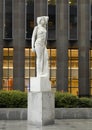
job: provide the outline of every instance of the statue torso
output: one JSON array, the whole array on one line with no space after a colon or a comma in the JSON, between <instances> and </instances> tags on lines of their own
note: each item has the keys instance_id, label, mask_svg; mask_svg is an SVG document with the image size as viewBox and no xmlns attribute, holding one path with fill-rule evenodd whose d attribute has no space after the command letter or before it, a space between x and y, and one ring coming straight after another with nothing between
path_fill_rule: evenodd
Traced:
<instances>
[{"instance_id":1,"label":"statue torso","mask_svg":"<svg viewBox=\"0 0 92 130\"><path fill-rule=\"evenodd\" d=\"M46 34L47 32L45 28L40 26L40 28L38 25L37 30L37 36L35 44L36 45L44 46L46 41Z\"/></svg>"}]
</instances>

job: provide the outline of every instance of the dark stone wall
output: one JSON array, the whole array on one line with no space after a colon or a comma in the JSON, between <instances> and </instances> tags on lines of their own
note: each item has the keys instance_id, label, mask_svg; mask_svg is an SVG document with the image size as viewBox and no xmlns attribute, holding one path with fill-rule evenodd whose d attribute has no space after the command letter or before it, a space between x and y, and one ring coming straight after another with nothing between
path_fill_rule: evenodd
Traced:
<instances>
[{"instance_id":1,"label":"dark stone wall","mask_svg":"<svg viewBox=\"0 0 92 130\"><path fill-rule=\"evenodd\" d=\"M90 21L89 11L90 1L88 0L79 0L78 3L79 4L78 11L78 39L79 55L79 96L89 96L90 89L89 84L90 75L89 74L89 55L90 45L89 30L89 19Z\"/></svg>"},{"instance_id":2,"label":"dark stone wall","mask_svg":"<svg viewBox=\"0 0 92 130\"><path fill-rule=\"evenodd\" d=\"M0 89L2 89L2 84L3 70L3 10L2 12L3 8L3 0L0 0Z\"/></svg>"},{"instance_id":3,"label":"dark stone wall","mask_svg":"<svg viewBox=\"0 0 92 130\"><path fill-rule=\"evenodd\" d=\"M57 53L57 72L56 76L57 84L57 90L65 91L65 93L68 89L68 0L58 0L57 3L57 39L56 43Z\"/></svg>"},{"instance_id":4,"label":"dark stone wall","mask_svg":"<svg viewBox=\"0 0 92 130\"><path fill-rule=\"evenodd\" d=\"M13 74L14 78L13 76L14 84L13 82L14 89L18 90L22 90L23 92L24 88L24 80L25 82L24 76L24 72L25 72L24 68L25 62L25 0L13 0L13 40L14 54L13 61L14 59L13 63L14 61L14 69Z\"/></svg>"}]
</instances>

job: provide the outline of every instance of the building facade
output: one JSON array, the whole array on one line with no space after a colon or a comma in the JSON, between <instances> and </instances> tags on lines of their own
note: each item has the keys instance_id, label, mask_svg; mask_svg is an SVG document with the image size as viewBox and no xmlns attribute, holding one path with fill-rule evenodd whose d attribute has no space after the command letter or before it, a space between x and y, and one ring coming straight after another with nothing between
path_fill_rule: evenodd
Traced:
<instances>
[{"instance_id":1,"label":"building facade","mask_svg":"<svg viewBox=\"0 0 92 130\"><path fill-rule=\"evenodd\" d=\"M26 91L29 87L30 81L30 77L35 76L36 74L35 63L36 65L35 54L31 50L31 38L33 29L36 24L36 18L39 16L49 15L48 32L48 44L47 49L48 47L49 60L50 78L52 89L58 90L62 92L67 92L67 91L76 95L83 96L92 96L92 0L0 0L0 89L7 90L17 90Z\"/></svg>"}]
</instances>

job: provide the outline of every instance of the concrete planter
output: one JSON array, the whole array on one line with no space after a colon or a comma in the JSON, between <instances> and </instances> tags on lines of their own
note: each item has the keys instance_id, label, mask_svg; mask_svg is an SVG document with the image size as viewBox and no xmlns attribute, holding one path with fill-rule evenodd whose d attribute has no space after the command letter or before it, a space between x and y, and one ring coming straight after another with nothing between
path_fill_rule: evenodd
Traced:
<instances>
[{"instance_id":1,"label":"concrete planter","mask_svg":"<svg viewBox=\"0 0 92 130\"><path fill-rule=\"evenodd\" d=\"M58 119L92 119L92 108L55 108L55 118ZM25 108L0 108L0 120L27 120L27 109Z\"/></svg>"},{"instance_id":2,"label":"concrete planter","mask_svg":"<svg viewBox=\"0 0 92 130\"><path fill-rule=\"evenodd\" d=\"M58 119L92 119L92 108L56 108L55 111L55 118Z\"/></svg>"},{"instance_id":3,"label":"concrete planter","mask_svg":"<svg viewBox=\"0 0 92 130\"><path fill-rule=\"evenodd\" d=\"M25 108L0 108L0 120L26 120L27 118L27 109Z\"/></svg>"}]
</instances>

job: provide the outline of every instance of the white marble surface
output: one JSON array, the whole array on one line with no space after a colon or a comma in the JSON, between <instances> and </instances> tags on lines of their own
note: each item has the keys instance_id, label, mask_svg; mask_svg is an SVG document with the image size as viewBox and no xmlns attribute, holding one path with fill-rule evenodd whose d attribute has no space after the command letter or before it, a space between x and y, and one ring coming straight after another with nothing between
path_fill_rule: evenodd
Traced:
<instances>
[{"instance_id":1,"label":"white marble surface","mask_svg":"<svg viewBox=\"0 0 92 130\"><path fill-rule=\"evenodd\" d=\"M54 94L51 92L29 92L28 95L28 122L33 125L47 125L54 124L55 115L54 100Z\"/></svg>"},{"instance_id":2,"label":"white marble surface","mask_svg":"<svg viewBox=\"0 0 92 130\"><path fill-rule=\"evenodd\" d=\"M40 92L47 91L51 91L51 84L48 78L49 77L43 76L39 77L31 77L30 80L30 91L35 92Z\"/></svg>"},{"instance_id":3,"label":"white marble surface","mask_svg":"<svg viewBox=\"0 0 92 130\"><path fill-rule=\"evenodd\" d=\"M47 33L46 26L48 22L48 16L40 16L42 17L37 17L37 27L36 25L33 31L32 38L32 50L36 52L36 63L37 77L41 75L47 75L49 77L48 61L48 54L46 46L47 46Z\"/></svg>"}]
</instances>

